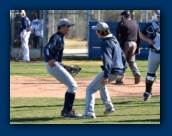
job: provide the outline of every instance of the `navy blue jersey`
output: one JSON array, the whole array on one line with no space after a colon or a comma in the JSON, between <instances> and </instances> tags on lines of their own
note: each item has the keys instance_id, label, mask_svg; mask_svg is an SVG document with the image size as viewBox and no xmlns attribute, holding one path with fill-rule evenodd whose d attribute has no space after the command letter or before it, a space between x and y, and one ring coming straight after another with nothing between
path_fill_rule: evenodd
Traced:
<instances>
[{"instance_id":1,"label":"navy blue jersey","mask_svg":"<svg viewBox=\"0 0 172 136\"><path fill-rule=\"evenodd\" d=\"M125 70L126 66L125 65L125 56L116 38L111 36L110 37L106 37L102 39L101 46L101 52L104 68L104 78L107 78L109 73L111 73L113 69Z\"/></svg>"},{"instance_id":2,"label":"navy blue jersey","mask_svg":"<svg viewBox=\"0 0 172 136\"><path fill-rule=\"evenodd\" d=\"M55 61L61 62L62 60L63 53L64 47L64 36L59 32L58 32L53 35L51 37L48 43L44 48L44 52L45 62L47 62L52 59L57 60Z\"/></svg>"},{"instance_id":3,"label":"navy blue jersey","mask_svg":"<svg viewBox=\"0 0 172 136\"><path fill-rule=\"evenodd\" d=\"M31 30L31 23L28 17L26 17L26 16L22 18L21 21L21 31L23 31L23 27L26 27L26 30L29 31Z\"/></svg>"},{"instance_id":4,"label":"navy blue jersey","mask_svg":"<svg viewBox=\"0 0 172 136\"><path fill-rule=\"evenodd\" d=\"M158 21L153 21L147 25L142 31L142 33L148 37L149 38L153 40L154 40L155 36L156 38L156 33L160 33L160 23L159 25ZM154 47L150 45L149 47L151 48L155 48Z\"/></svg>"}]
</instances>

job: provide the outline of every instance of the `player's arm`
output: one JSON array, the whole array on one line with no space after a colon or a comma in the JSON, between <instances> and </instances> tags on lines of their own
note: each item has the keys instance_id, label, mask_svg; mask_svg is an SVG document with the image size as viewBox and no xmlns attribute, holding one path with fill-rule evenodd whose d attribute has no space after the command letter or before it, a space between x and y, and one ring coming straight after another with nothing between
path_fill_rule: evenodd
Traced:
<instances>
[{"instance_id":1,"label":"player's arm","mask_svg":"<svg viewBox=\"0 0 172 136\"><path fill-rule=\"evenodd\" d=\"M141 32L139 32L139 34L140 38L149 43L149 45L153 45L155 43L154 40L153 40L149 38L144 34Z\"/></svg>"},{"instance_id":2,"label":"player's arm","mask_svg":"<svg viewBox=\"0 0 172 136\"><path fill-rule=\"evenodd\" d=\"M103 77L100 81L102 85L104 85L108 84L108 73L110 73L112 68L112 64L110 63L113 63L109 60L112 60L112 55L111 50L109 46L105 44L103 44L101 48L102 55L103 59L104 72L104 76Z\"/></svg>"},{"instance_id":3,"label":"player's arm","mask_svg":"<svg viewBox=\"0 0 172 136\"><path fill-rule=\"evenodd\" d=\"M45 45L44 51L44 55L46 59L46 60L48 63L50 67L54 67L55 66L54 62L56 61L51 57L49 48L46 46Z\"/></svg>"},{"instance_id":4,"label":"player's arm","mask_svg":"<svg viewBox=\"0 0 172 136\"><path fill-rule=\"evenodd\" d=\"M54 64L55 61L53 57L52 59L52 56L50 54L51 50L53 49L56 44L57 40L58 40L56 36L52 36L49 41L48 43L44 48L44 55L46 59L46 60L48 63L50 67L54 67L55 66L55 62Z\"/></svg>"},{"instance_id":5,"label":"player's arm","mask_svg":"<svg viewBox=\"0 0 172 136\"><path fill-rule=\"evenodd\" d=\"M147 37L147 34L151 32L151 30L153 32L154 31L151 23L150 23L141 31L139 31L139 35L141 39L149 43L149 45L153 45L154 43L155 42L151 39ZM150 32L149 32L149 31L150 31Z\"/></svg>"}]
</instances>

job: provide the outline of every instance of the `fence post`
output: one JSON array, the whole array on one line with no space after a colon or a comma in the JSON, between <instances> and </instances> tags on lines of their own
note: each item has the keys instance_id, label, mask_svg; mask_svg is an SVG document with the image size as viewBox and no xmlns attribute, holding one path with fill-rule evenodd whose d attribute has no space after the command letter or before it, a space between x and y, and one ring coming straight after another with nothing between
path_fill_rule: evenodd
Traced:
<instances>
[{"instance_id":1,"label":"fence post","mask_svg":"<svg viewBox=\"0 0 172 136\"><path fill-rule=\"evenodd\" d=\"M100 22L100 10L98 10L98 22Z\"/></svg>"},{"instance_id":2,"label":"fence post","mask_svg":"<svg viewBox=\"0 0 172 136\"><path fill-rule=\"evenodd\" d=\"M47 17L46 10L43 10L43 48L44 48L47 41L47 35L46 26L47 22L45 21L47 21Z\"/></svg>"},{"instance_id":3,"label":"fence post","mask_svg":"<svg viewBox=\"0 0 172 136\"><path fill-rule=\"evenodd\" d=\"M88 18L87 16L88 20L87 25L88 26L87 31L87 41L89 41L89 26L89 22L91 22L93 18L93 15L94 11L92 10L88 10L87 13ZM89 53L89 42L88 43L88 55Z\"/></svg>"},{"instance_id":4,"label":"fence post","mask_svg":"<svg viewBox=\"0 0 172 136\"><path fill-rule=\"evenodd\" d=\"M15 14L14 11L15 10L10 10L10 14L11 28L11 38L10 51L10 58L11 56L11 52L13 47L14 47L13 43L14 43L15 29L15 27L14 23L15 25L14 18L15 17L14 14Z\"/></svg>"},{"instance_id":5,"label":"fence post","mask_svg":"<svg viewBox=\"0 0 172 136\"><path fill-rule=\"evenodd\" d=\"M141 9L140 12L140 22L143 22L143 14Z\"/></svg>"},{"instance_id":6,"label":"fence post","mask_svg":"<svg viewBox=\"0 0 172 136\"><path fill-rule=\"evenodd\" d=\"M72 38L75 37L75 27L76 23L75 25L76 21L76 12L77 11L73 10L73 23L75 24L72 28Z\"/></svg>"},{"instance_id":7,"label":"fence post","mask_svg":"<svg viewBox=\"0 0 172 136\"><path fill-rule=\"evenodd\" d=\"M146 11L146 22L150 21L149 20L149 13L147 9Z\"/></svg>"}]
</instances>

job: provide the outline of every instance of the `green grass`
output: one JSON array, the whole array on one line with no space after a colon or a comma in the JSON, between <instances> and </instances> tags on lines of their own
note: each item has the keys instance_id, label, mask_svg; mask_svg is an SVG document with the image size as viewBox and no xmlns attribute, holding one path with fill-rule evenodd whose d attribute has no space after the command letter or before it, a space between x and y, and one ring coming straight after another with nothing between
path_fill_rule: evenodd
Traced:
<instances>
[{"instance_id":1,"label":"green grass","mask_svg":"<svg viewBox=\"0 0 172 136\"><path fill-rule=\"evenodd\" d=\"M10 76L20 76L37 77L50 77L52 76L48 74L45 68L45 63L42 61L33 61L29 63L18 63L11 61L10 64ZM101 70L100 65L102 65L102 61L98 60L64 60L63 63L68 65L72 64L76 64L82 67L82 71L75 77L82 78L90 78L96 76ZM145 60L138 60L136 62L141 73L141 76L145 78L146 77L147 69L147 61ZM133 77L132 73L129 67L128 66L126 73L126 77ZM157 72L157 77L159 78L160 76L160 66Z\"/></svg>"},{"instance_id":2,"label":"green grass","mask_svg":"<svg viewBox=\"0 0 172 136\"><path fill-rule=\"evenodd\" d=\"M63 99L55 98L10 98L10 123L13 124L160 124L160 97L153 97L147 102L143 102L141 98L112 98L113 103L115 107L116 111L112 114L106 117L102 115L105 108L100 99L96 100L95 110L97 118L93 120L83 120L69 119L65 119L59 116L61 110L63 106ZM28 63L18 63L11 61L10 64L10 76L34 77L43 78L47 77L52 78L45 69L45 63L42 61L35 61ZM64 60L63 63L68 65L72 64L76 64L82 67L82 71L75 77L82 78L91 78L97 75L101 71L100 66L103 63L99 60ZM145 78L147 71L147 61L140 61L136 61L136 62L143 78ZM83 113L84 111L85 99L76 99L74 106L77 112ZM126 77L133 77L130 68L128 68L126 73ZM158 79L160 77L160 67L157 72Z\"/></svg>"},{"instance_id":3,"label":"green grass","mask_svg":"<svg viewBox=\"0 0 172 136\"><path fill-rule=\"evenodd\" d=\"M113 98L112 101L115 107L116 111L108 116L104 116L103 113L105 109L105 107L100 99L96 99L95 110L95 111L97 118L95 119L80 120L74 119L65 119L59 115L63 106L63 99L53 98L11 98L10 101L10 124L160 124L160 97L153 97L147 102L143 102L142 98ZM85 100L81 99L76 99L75 102L74 107L76 111L82 114L84 113L84 110Z\"/></svg>"}]
</instances>

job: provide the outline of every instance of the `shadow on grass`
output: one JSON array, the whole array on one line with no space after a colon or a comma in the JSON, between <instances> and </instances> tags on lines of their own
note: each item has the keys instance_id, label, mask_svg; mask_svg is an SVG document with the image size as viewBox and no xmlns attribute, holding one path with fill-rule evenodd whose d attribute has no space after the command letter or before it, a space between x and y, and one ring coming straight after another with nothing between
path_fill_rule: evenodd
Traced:
<instances>
[{"instance_id":1,"label":"shadow on grass","mask_svg":"<svg viewBox=\"0 0 172 136\"><path fill-rule=\"evenodd\" d=\"M156 104L160 104L160 102L148 102L150 103L142 102L137 102L137 103L134 101L125 101L121 102L113 102L113 105L121 105L125 106L123 105L134 107L132 106L137 107L136 105L140 106L141 105L146 105L144 104L149 105ZM34 105L20 106L12 106L9 108L35 108L50 107L61 107L64 105L62 104L59 104L55 105ZM79 106L85 106L85 103L81 103L79 104L75 104L73 105L74 107ZM96 105L95 103L95 108L97 106L101 106L105 104L101 103L97 103ZM131 104L133 105L130 105Z\"/></svg>"},{"instance_id":2,"label":"shadow on grass","mask_svg":"<svg viewBox=\"0 0 172 136\"><path fill-rule=\"evenodd\" d=\"M117 115L116 114L114 115L108 115L108 117L113 117L114 116L114 118L118 116L119 117L128 116L126 117L131 116L135 116L133 117L140 116L160 116L160 114L127 114L123 115L125 114ZM107 117L103 115L98 115L100 116L96 116L99 117Z\"/></svg>"},{"instance_id":3,"label":"shadow on grass","mask_svg":"<svg viewBox=\"0 0 172 136\"><path fill-rule=\"evenodd\" d=\"M35 105L23 106L13 106L15 107L11 106L10 108L38 108L51 107L58 107L58 106L62 107L64 105L62 104L58 105L38 105L40 106Z\"/></svg>"},{"instance_id":4,"label":"shadow on grass","mask_svg":"<svg viewBox=\"0 0 172 136\"><path fill-rule=\"evenodd\" d=\"M42 108L46 107L44 108L49 107L63 107L63 104L58 104L54 105L34 105L20 106L12 106L9 108L17 108L15 109L20 108ZM83 104L74 104L73 107L80 106L85 106L85 103L81 103ZM104 104L100 104L98 105L102 105Z\"/></svg>"},{"instance_id":5,"label":"shadow on grass","mask_svg":"<svg viewBox=\"0 0 172 136\"><path fill-rule=\"evenodd\" d=\"M121 125L121 123L130 124L132 123L133 124L141 123L139 124L144 123L144 125L147 121L147 124L156 123L160 123L160 119L145 119L141 120L143 119L137 120L124 120L112 121L114 120L108 121L96 121L96 119L95 119L91 121L87 121L87 123L92 123L96 124L94 123L100 124L104 124L104 123L108 124L112 124L114 121L114 123L118 123L118 121ZM107 123L108 122L110 123Z\"/></svg>"},{"instance_id":6,"label":"shadow on grass","mask_svg":"<svg viewBox=\"0 0 172 136\"><path fill-rule=\"evenodd\" d=\"M24 122L22 123L26 122L30 122L34 123L32 122L46 121L50 121L54 120L63 119L63 117L35 117L29 118L30 117L26 118L11 118L10 120L11 124L13 122L18 122L19 123Z\"/></svg>"}]
</instances>

